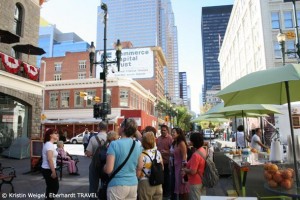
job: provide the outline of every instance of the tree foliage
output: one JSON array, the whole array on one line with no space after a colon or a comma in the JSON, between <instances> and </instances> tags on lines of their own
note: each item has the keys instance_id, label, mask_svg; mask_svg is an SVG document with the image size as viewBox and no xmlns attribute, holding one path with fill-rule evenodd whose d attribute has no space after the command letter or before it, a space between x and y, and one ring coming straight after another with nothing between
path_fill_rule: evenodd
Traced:
<instances>
[{"instance_id":1,"label":"tree foliage","mask_svg":"<svg viewBox=\"0 0 300 200\"><path fill-rule=\"evenodd\" d=\"M182 130L189 131L193 124L191 123L192 115L185 106L174 106L169 103L166 101L162 100L157 103L156 108L159 112L171 114L172 116L172 124L174 120L174 122L173 126L180 127Z\"/></svg>"}]
</instances>

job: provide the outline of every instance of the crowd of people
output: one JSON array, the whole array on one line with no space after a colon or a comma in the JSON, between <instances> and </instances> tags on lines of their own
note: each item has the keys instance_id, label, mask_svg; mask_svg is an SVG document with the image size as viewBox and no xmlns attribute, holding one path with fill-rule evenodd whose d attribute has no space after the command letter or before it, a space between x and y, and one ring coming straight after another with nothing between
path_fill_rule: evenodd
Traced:
<instances>
[{"instance_id":1,"label":"crowd of people","mask_svg":"<svg viewBox=\"0 0 300 200\"><path fill-rule=\"evenodd\" d=\"M167 125L160 125L161 135L157 137L157 129L149 125L140 133L137 128L137 122L133 119L125 119L120 125L118 132L108 131L108 125L104 122L100 122L98 128L98 133L94 134L86 129L84 135L83 143L86 156L93 158L89 167L89 193L94 193L105 192L104 198L111 200L126 199L131 200L149 200L147 199L160 200L164 198L175 200L195 200L206 193L205 187L202 186L202 177L204 172L205 162L204 157L208 154L207 149L204 145L203 133L199 132L192 132L189 136L189 145L186 139L187 136L181 128L175 127L170 130ZM63 142L59 141L55 150L54 144L59 137L56 131L52 129L47 129L44 139L42 173L46 182L46 196L50 193L56 194L59 188L59 184L56 172L56 160L58 155L64 156L65 160L69 165L68 169L71 174L77 173L75 164L67 153L63 150ZM257 128L251 138L244 134L244 128L242 125L237 128L237 132L234 137L239 148L245 148L247 140L251 145L251 147L260 151L264 148L269 148L261 142L261 129ZM98 146L103 145L107 148L106 155L106 162L103 168L103 172L109 175L106 183L105 190L103 190L104 184L100 179L99 170L93 162ZM161 164L163 171L163 184L151 185L149 179L151 172L151 166L155 157L157 162ZM103 140L103 144L98 142Z\"/></svg>"},{"instance_id":2,"label":"crowd of people","mask_svg":"<svg viewBox=\"0 0 300 200\"><path fill-rule=\"evenodd\" d=\"M123 163L125 158L129 157L122 169L116 173L107 185L107 199L137 199L141 200L156 199L163 199L163 197L170 199L198 199L203 192L201 177L204 171L204 159L197 153L189 156L191 161L187 161L190 147L187 143L185 133L179 128L173 128L171 131L167 125L161 125L161 135L156 139L157 131L153 126L148 126L140 133L137 129L137 125L135 119L125 119L121 124L118 133L119 138L117 137L110 141L107 153L106 163L103 170L108 174L112 174ZM151 172L151 165L154 158L162 165L164 172L164 179L163 184L155 185L150 184L149 179ZM207 153L202 147L204 143L202 134L198 132L191 134L191 144L195 150ZM99 182L95 183L90 182L90 192L98 192ZM86 155L91 157L96 150L89 151L89 146L93 144L91 139L87 148ZM108 132L106 135L107 139L112 133ZM90 169L92 171L93 164L91 162ZM106 123L101 122L99 127ZM134 146L132 152L129 150Z\"/></svg>"},{"instance_id":3,"label":"crowd of people","mask_svg":"<svg viewBox=\"0 0 300 200\"><path fill-rule=\"evenodd\" d=\"M118 132L109 132L106 122L99 122L98 133L94 137L86 138L88 142L84 144L86 156L93 158L99 144L96 137L104 141L107 148L106 161L103 171L110 176L105 195L107 199L132 199L146 200L151 199L156 200L160 200L164 198L181 200L192 199L198 199L203 192L201 177L204 171L204 159L197 153L190 154L190 147L187 142L184 132L179 128L170 129L167 125L161 125L161 135L157 137L157 129L151 126L147 126L140 134L135 119L125 119L120 126ZM59 183L55 169L58 152L62 153L63 143L58 142L58 149L55 149L54 143L59 137L56 131L52 129L47 129L45 136L43 151L43 159L42 172L46 182L46 192L47 198L50 193L57 194L59 187ZM89 193L98 193L99 188L103 187L99 178L99 171L91 161L89 168ZM154 158L162 165L163 173L163 184L153 185L149 183L152 161ZM202 134L196 132L190 135L190 144L196 151L200 151L206 154L206 150L202 147L204 143ZM70 161L69 172L74 173L73 163ZM90 135L86 129L85 135Z\"/></svg>"}]
</instances>

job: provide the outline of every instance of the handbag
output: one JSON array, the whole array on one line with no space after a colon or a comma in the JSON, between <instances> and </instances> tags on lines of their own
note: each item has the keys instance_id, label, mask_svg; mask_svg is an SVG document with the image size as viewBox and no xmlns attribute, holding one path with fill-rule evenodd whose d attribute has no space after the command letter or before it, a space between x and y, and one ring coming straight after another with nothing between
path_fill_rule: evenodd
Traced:
<instances>
[{"instance_id":1,"label":"handbag","mask_svg":"<svg viewBox=\"0 0 300 200\"><path fill-rule=\"evenodd\" d=\"M101 188L99 190L98 198L102 200L107 200L107 188L109 183L114 177L123 167L127 162L129 158L132 153L135 146L135 142L136 143L133 139L133 143L129 152L129 153L126 158L120 166L118 166L118 168L114 171L113 172L109 177L108 182L107 180L104 184L104 182L101 182Z\"/></svg>"}]
</instances>

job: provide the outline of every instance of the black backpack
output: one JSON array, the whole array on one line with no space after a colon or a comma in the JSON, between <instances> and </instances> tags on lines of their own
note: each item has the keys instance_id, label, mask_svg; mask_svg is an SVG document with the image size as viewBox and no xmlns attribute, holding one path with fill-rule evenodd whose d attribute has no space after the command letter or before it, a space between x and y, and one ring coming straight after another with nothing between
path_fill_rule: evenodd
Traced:
<instances>
[{"instance_id":1,"label":"black backpack","mask_svg":"<svg viewBox=\"0 0 300 200\"><path fill-rule=\"evenodd\" d=\"M155 155L153 161L151 158L146 152L142 152L150 158L151 162L151 170L150 175L146 174L144 170L143 171L144 174L148 177L150 185L153 186L159 185L164 183L164 174L163 167L162 163L158 163L156 158L157 156L157 150L155 150Z\"/></svg>"},{"instance_id":2,"label":"black backpack","mask_svg":"<svg viewBox=\"0 0 300 200\"><path fill-rule=\"evenodd\" d=\"M96 139L98 143L98 146L94 154L93 153L92 161L94 164L95 169L99 172L99 177L101 180L101 182L106 182L104 181L108 180L108 176L105 172L104 174L103 168L106 163L107 147L107 143L105 140L101 139L101 142L98 136L95 136Z\"/></svg>"}]
</instances>

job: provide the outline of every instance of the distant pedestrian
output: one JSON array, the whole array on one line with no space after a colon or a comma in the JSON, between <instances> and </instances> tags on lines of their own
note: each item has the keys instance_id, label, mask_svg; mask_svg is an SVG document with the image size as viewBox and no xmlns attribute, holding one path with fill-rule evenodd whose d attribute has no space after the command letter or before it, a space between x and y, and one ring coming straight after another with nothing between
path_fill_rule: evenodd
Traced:
<instances>
[{"instance_id":1,"label":"distant pedestrian","mask_svg":"<svg viewBox=\"0 0 300 200\"><path fill-rule=\"evenodd\" d=\"M95 153L99 145L96 138L97 136L101 142L102 140L106 142L107 138L107 123L105 122L100 122L99 125L98 130L99 128L99 132L95 137L91 137L85 153L88 157L92 157ZM91 162L89 168L89 193L96 193L98 192L99 184L100 169L95 168L95 163L93 162ZM94 198L89 198L92 199Z\"/></svg>"},{"instance_id":2,"label":"distant pedestrian","mask_svg":"<svg viewBox=\"0 0 300 200\"><path fill-rule=\"evenodd\" d=\"M83 140L84 152L85 152L88 145L89 139L89 132L87 128L86 128L84 132L83 133Z\"/></svg>"},{"instance_id":3,"label":"distant pedestrian","mask_svg":"<svg viewBox=\"0 0 300 200\"><path fill-rule=\"evenodd\" d=\"M164 165L164 177L163 192L163 196L165 197L169 197L171 193L170 190L170 177L169 172L170 174L169 165L170 154L170 150L172 143L173 139L169 133L169 127L166 125L162 125L161 128L161 135L157 140L157 148L160 152L162 156Z\"/></svg>"},{"instance_id":4,"label":"distant pedestrian","mask_svg":"<svg viewBox=\"0 0 300 200\"><path fill-rule=\"evenodd\" d=\"M42 153L42 173L46 183L46 200L55 199L51 197L51 194L57 194L59 189L59 183L58 178L56 172L56 164L58 152L56 150L54 144L58 139L59 137L57 131L52 129L47 129L45 135L44 139L44 143Z\"/></svg>"}]
</instances>

